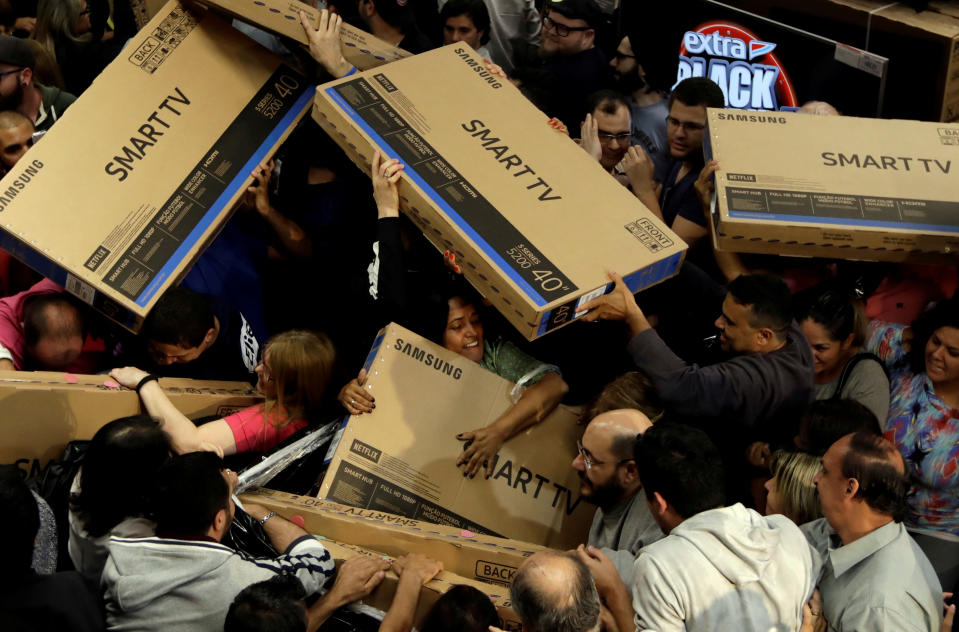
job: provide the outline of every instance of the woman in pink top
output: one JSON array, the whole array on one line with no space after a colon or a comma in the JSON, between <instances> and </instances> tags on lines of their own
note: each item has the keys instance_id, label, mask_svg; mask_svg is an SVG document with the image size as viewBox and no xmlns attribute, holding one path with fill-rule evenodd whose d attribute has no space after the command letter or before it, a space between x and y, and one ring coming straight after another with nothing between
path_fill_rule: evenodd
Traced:
<instances>
[{"instance_id":1,"label":"woman in pink top","mask_svg":"<svg viewBox=\"0 0 959 632\"><path fill-rule=\"evenodd\" d=\"M114 369L110 375L125 387L137 390L148 413L159 420L163 429L170 437L172 447L178 454L207 449L223 456L250 451L266 452L293 433L307 425L320 409L322 398L331 373L335 355L333 345L325 335L301 330L293 330L276 336L268 342L256 372L258 376L257 388L266 398L265 402L198 427L173 406L157 382L157 377L134 367Z\"/></svg>"}]
</instances>

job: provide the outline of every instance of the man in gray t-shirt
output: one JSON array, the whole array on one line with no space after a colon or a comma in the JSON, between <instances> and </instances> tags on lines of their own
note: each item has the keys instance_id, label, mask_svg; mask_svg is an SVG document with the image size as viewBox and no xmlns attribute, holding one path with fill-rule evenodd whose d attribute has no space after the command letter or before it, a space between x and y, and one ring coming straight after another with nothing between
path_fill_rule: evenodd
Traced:
<instances>
[{"instance_id":1,"label":"man in gray t-shirt","mask_svg":"<svg viewBox=\"0 0 959 632\"><path fill-rule=\"evenodd\" d=\"M669 159L666 119L669 113L667 102L664 94L659 88L651 84L631 45L628 37L623 37L610 64L617 84L617 89L628 97L631 105L632 131L631 145L640 145L653 162L657 170L665 165Z\"/></svg>"},{"instance_id":2,"label":"man in gray t-shirt","mask_svg":"<svg viewBox=\"0 0 959 632\"><path fill-rule=\"evenodd\" d=\"M642 489L634 456L635 440L652 425L648 418L638 410L624 409L602 413L590 421L578 446L579 454L573 462L581 480L580 492L583 499L598 507L589 533L588 544L601 549L613 562L620 576L627 586L631 585L635 555L642 547L662 538L663 534L650 512Z\"/></svg>"}]
</instances>

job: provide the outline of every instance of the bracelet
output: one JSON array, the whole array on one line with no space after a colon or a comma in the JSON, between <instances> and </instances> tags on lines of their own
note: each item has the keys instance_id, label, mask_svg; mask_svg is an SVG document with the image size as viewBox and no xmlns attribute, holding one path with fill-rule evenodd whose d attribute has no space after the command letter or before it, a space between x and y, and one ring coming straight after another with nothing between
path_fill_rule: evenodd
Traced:
<instances>
[{"instance_id":1,"label":"bracelet","mask_svg":"<svg viewBox=\"0 0 959 632\"><path fill-rule=\"evenodd\" d=\"M135 391L139 394L142 387L149 382L154 381L158 381L159 377L153 374L149 374L141 379L135 387Z\"/></svg>"},{"instance_id":2,"label":"bracelet","mask_svg":"<svg viewBox=\"0 0 959 632\"><path fill-rule=\"evenodd\" d=\"M271 511L265 515L260 521L260 525L263 526L270 519L277 515L276 511Z\"/></svg>"}]
</instances>

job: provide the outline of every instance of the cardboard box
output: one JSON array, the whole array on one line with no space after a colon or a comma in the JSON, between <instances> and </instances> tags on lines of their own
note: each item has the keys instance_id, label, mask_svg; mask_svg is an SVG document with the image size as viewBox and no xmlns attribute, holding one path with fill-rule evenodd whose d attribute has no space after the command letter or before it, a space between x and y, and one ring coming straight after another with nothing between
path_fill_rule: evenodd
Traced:
<instances>
[{"instance_id":1,"label":"cardboard box","mask_svg":"<svg viewBox=\"0 0 959 632\"><path fill-rule=\"evenodd\" d=\"M882 117L951 122L959 120L959 2L952 0L931 2L926 10L918 12L904 2L888 2L884 0L806 0L802 3L791 0L727 0L727 3L890 59ZM837 47L836 57L849 56L850 50ZM857 63L870 64L869 56L861 56Z\"/></svg>"},{"instance_id":2,"label":"cardboard box","mask_svg":"<svg viewBox=\"0 0 959 632\"><path fill-rule=\"evenodd\" d=\"M145 413L136 391L118 388L107 375L72 375L54 372L28 372L0 371L0 463L14 463L31 473L47 465L48 460L59 458L68 442L77 439L90 439L104 424L121 417ZM160 384L176 408L192 419L215 415L221 417L262 402L262 397L245 382L205 381L163 378Z\"/></svg>"},{"instance_id":3,"label":"cardboard box","mask_svg":"<svg viewBox=\"0 0 959 632\"><path fill-rule=\"evenodd\" d=\"M441 596L456 585L470 585L488 596L496 608L501 624L501 629L512 632L522 630L522 622L511 606L508 588L469 579L443 569L433 580L423 585L414 616L414 627L418 628L429 611ZM382 611L387 611L392 603L399 579L391 569L384 579L370 595L364 598L359 602ZM330 554L338 564L357 555L366 555L391 559L396 556L382 555L381 551L368 549L320 537Z\"/></svg>"},{"instance_id":4,"label":"cardboard box","mask_svg":"<svg viewBox=\"0 0 959 632\"><path fill-rule=\"evenodd\" d=\"M299 11L305 12L313 24L318 23L320 12L314 5L294 0L200 0L203 4L275 34L287 37L308 47L309 42L300 23ZM340 36L344 58L362 71L411 56L409 52L385 42L369 33L344 22L341 27Z\"/></svg>"},{"instance_id":5,"label":"cardboard box","mask_svg":"<svg viewBox=\"0 0 959 632\"><path fill-rule=\"evenodd\" d=\"M509 394L514 385L473 362L393 323L379 332L365 365L368 375L366 386L377 400L374 412L345 418L329 452L330 464L317 497L352 506L392 513L433 523L559 548L570 548L585 541L595 508L581 499L579 478L571 465L582 430L572 409L560 406L545 420L506 442L495 459L492 478L465 478L455 464L464 446L454 435L489 425L512 405Z\"/></svg>"},{"instance_id":6,"label":"cardboard box","mask_svg":"<svg viewBox=\"0 0 959 632\"><path fill-rule=\"evenodd\" d=\"M171 2L141 31L36 146L0 183L0 246L125 327L136 329L163 291L180 279L229 217L238 198L245 192L252 170L275 150L308 108L313 91L304 78L282 64L279 59L216 16Z\"/></svg>"},{"instance_id":7,"label":"cardboard box","mask_svg":"<svg viewBox=\"0 0 959 632\"><path fill-rule=\"evenodd\" d=\"M440 251L454 250L466 278L529 340L572 322L577 304L611 290L607 270L618 270L634 292L659 282L678 271L686 245L568 137L547 126L547 118L510 83L489 75L473 49L458 43L320 86L313 117L367 174L374 148L407 164L400 182L401 207Z\"/></svg>"},{"instance_id":8,"label":"cardboard box","mask_svg":"<svg viewBox=\"0 0 959 632\"><path fill-rule=\"evenodd\" d=\"M713 210L714 241L723 250L887 261L956 262L959 251L959 124L814 116L786 113L763 113L710 109L708 113L708 153L721 164L716 179L716 203Z\"/></svg>"},{"instance_id":9,"label":"cardboard box","mask_svg":"<svg viewBox=\"0 0 959 632\"><path fill-rule=\"evenodd\" d=\"M533 544L475 533L454 527L433 524L376 510L362 509L324 500L267 489L260 489L241 496L241 500L260 504L288 519L295 514L303 517L306 529L311 533L379 551L395 557L410 553L420 553L442 562L446 570L465 577L508 586L517 568L527 557L544 548Z\"/></svg>"}]
</instances>

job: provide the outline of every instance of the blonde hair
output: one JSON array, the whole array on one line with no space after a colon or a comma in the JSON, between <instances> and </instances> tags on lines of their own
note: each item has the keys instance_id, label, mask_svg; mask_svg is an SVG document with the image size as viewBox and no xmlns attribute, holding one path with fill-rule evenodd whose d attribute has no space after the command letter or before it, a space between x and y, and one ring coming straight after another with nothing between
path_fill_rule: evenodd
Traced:
<instances>
[{"instance_id":1,"label":"blonde hair","mask_svg":"<svg viewBox=\"0 0 959 632\"><path fill-rule=\"evenodd\" d=\"M335 360L335 349L329 338L324 334L301 330L292 330L277 335L269 340L264 351L264 358L269 352L270 374L276 388L276 398L264 403L264 412L274 427L283 427L295 420L302 419L311 420L320 410Z\"/></svg>"},{"instance_id":2,"label":"blonde hair","mask_svg":"<svg viewBox=\"0 0 959 632\"><path fill-rule=\"evenodd\" d=\"M820 459L808 453L779 450L772 455L770 468L775 481L775 487L782 513L799 525L823 517L821 503L813 479L821 469Z\"/></svg>"},{"instance_id":3,"label":"blonde hair","mask_svg":"<svg viewBox=\"0 0 959 632\"><path fill-rule=\"evenodd\" d=\"M57 40L62 38L77 42L90 41L92 36L88 33L80 34L75 33L75 29L80 17L82 9L82 0L40 0L37 6L37 18L35 26L30 38L37 41L55 58ZM60 63L64 60L56 60Z\"/></svg>"}]
</instances>

